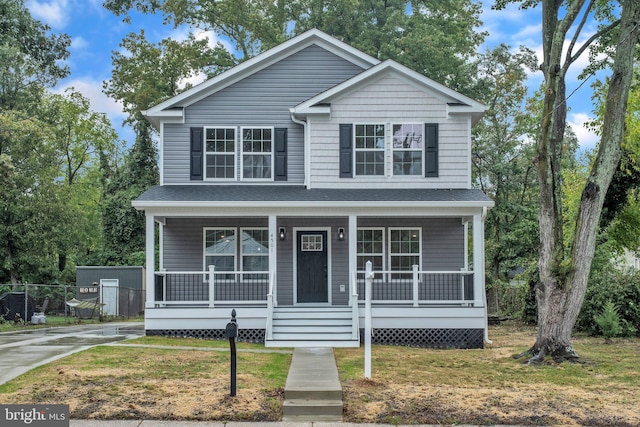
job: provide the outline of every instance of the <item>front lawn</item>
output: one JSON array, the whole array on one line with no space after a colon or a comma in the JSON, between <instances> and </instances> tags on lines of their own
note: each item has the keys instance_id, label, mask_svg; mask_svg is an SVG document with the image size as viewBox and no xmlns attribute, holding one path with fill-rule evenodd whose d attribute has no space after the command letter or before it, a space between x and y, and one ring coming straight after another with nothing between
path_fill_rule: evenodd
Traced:
<instances>
[{"instance_id":1,"label":"front lawn","mask_svg":"<svg viewBox=\"0 0 640 427\"><path fill-rule=\"evenodd\" d=\"M336 349L335 353L344 393L344 420L348 422L426 424L477 424L640 426L640 339L617 339L609 345L601 338L579 336L574 339L575 348L588 363L535 366L524 365L511 357L529 348L535 339L535 328L528 326L508 324L492 327L489 334L494 343L483 350L440 350L374 345L372 352L372 380L363 380L363 349ZM238 344L238 389L236 398L229 397L229 351L210 351L210 347L228 349L228 342L177 338L145 337L125 344L139 343L145 347L113 346L96 347L34 370L0 387L0 403L64 403L70 405L72 418L208 420L231 421L275 421L281 418L284 386L291 358L288 352L271 353L261 352L262 345Z\"/></svg>"}]
</instances>

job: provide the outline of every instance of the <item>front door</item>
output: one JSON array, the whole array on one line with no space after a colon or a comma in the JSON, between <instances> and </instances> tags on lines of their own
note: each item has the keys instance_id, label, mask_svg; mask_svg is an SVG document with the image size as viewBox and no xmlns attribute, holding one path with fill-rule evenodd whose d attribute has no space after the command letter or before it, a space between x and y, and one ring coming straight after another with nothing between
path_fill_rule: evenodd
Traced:
<instances>
[{"instance_id":1,"label":"front door","mask_svg":"<svg viewBox=\"0 0 640 427\"><path fill-rule=\"evenodd\" d=\"M297 303L324 303L328 302L328 282L327 231L299 231L297 234Z\"/></svg>"}]
</instances>

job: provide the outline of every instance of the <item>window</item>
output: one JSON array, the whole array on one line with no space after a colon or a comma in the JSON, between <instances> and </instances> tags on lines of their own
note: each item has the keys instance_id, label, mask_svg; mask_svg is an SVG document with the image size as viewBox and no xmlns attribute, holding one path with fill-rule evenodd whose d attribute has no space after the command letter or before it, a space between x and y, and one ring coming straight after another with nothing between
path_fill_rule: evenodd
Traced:
<instances>
[{"instance_id":1,"label":"window","mask_svg":"<svg viewBox=\"0 0 640 427\"><path fill-rule=\"evenodd\" d=\"M356 175L384 175L385 155L385 126L382 124L376 124L358 125L355 125L355 157Z\"/></svg>"},{"instance_id":2,"label":"window","mask_svg":"<svg viewBox=\"0 0 640 427\"><path fill-rule=\"evenodd\" d=\"M215 272L226 271L235 271L236 259L236 230L232 228L230 229L209 229L205 228L204 233L204 252L205 270L208 270L210 265L215 265Z\"/></svg>"},{"instance_id":3,"label":"window","mask_svg":"<svg viewBox=\"0 0 640 427\"><path fill-rule=\"evenodd\" d=\"M241 247L242 271L259 271L264 272L269 270L269 244L268 229L263 228L257 229L241 229L242 240Z\"/></svg>"},{"instance_id":4,"label":"window","mask_svg":"<svg viewBox=\"0 0 640 427\"><path fill-rule=\"evenodd\" d=\"M421 228L411 229L399 228L397 229L389 229L389 249L390 271L411 271L413 265L421 265ZM410 275L394 275L394 278L409 278L412 276Z\"/></svg>"},{"instance_id":5,"label":"window","mask_svg":"<svg viewBox=\"0 0 640 427\"><path fill-rule=\"evenodd\" d=\"M373 270L384 270L384 229L380 228L373 229L357 229L357 270L366 271L366 262L371 260Z\"/></svg>"},{"instance_id":6,"label":"window","mask_svg":"<svg viewBox=\"0 0 640 427\"><path fill-rule=\"evenodd\" d=\"M393 153L393 175L423 175L423 125L417 124L393 124L393 137L392 141Z\"/></svg>"},{"instance_id":7,"label":"window","mask_svg":"<svg viewBox=\"0 0 640 427\"><path fill-rule=\"evenodd\" d=\"M301 250L305 252L323 252L323 235L301 235Z\"/></svg>"},{"instance_id":8,"label":"window","mask_svg":"<svg viewBox=\"0 0 640 427\"><path fill-rule=\"evenodd\" d=\"M272 151L273 143L273 128L242 128L242 175L243 179L272 179L273 159Z\"/></svg>"},{"instance_id":9,"label":"window","mask_svg":"<svg viewBox=\"0 0 640 427\"><path fill-rule=\"evenodd\" d=\"M205 131L206 178L225 179L235 179L235 128L206 128Z\"/></svg>"}]
</instances>

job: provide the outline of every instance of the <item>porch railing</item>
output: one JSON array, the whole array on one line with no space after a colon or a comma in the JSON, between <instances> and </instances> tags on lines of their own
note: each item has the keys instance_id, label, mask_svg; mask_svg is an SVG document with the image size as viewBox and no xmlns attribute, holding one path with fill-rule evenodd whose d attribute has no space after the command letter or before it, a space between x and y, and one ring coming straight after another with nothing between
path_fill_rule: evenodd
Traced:
<instances>
[{"instance_id":1,"label":"porch railing","mask_svg":"<svg viewBox=\"0 0 640 427\"><path fill-rule=\"evenodd\" d=\"M212 267L208 271L163 271L155 273L155 304L164 306L179 305L185 306L192 305L213 307L218 303L241 303L246 304L255 303L266 304L269 288L269 271L216 271Z\"/></svg>"},{"instance_id":2,"label":"porch railing","mask_svg":"<svg viewBox=\"0 0 640 427\"><path fill-rule=\"evenodd\" d=\"M374 271L374 277L372 281L372 303L409 303L414 306L427 305L473 305L474 299L473 272L465 271L418 271L418 265L408 271ZM365 296L365 272L360 270L356 274L357 292L360 302L364 302Z\"/></svg>"}]
</instances>

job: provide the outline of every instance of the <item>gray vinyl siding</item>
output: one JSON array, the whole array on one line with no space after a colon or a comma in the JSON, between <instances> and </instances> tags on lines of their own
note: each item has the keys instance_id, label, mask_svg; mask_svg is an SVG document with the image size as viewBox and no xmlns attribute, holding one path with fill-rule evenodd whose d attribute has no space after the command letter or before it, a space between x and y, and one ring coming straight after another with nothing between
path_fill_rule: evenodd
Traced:
<instances>
[{"instance_id":1,"label":"gray vinyl siding","mask_svg":"<svg viewBox=\"0 0 640 427\"><path fill-rule=\"evenodd\" d=\"M166 224L163 228L163 242L164 252L163 267L169 271L203 271L204 267L203 252L203 228L208 227L215 228L268 227L268 218L167 218Z\"/></svg>"},{"instance_id":2,"label":"gray vinyl siding","mask_svg":"<svg viewBox=\"0 0 640 427\"><path fill-rule=\"evenodd\" d=\"M331 117L314 117L309 120L310 125L311 155L311 186L315 188L368 188L374 185L381 188L470 188L470 164L471 124L469 116L453 116L448 114L447 105L448 100L419 88L393 73L389 74L365 86L356 89L331 101ZM391 135L391 124L437 123L439 136L439 175L435 178L420 176L392 176L392 151L390 147ZM339 125L344 123L361 124L384 124L387 144L386 155L386 176L354 176L354 178L340 178L339 161Z\"/></svg>"},{"instance_id":3,"label":"gray vinyl siding","mask_svg":"<svg viewBox=\"0 0 640 427\"><path fill-rule=\"evenodd\" d=\"M163 174L164 184L189 183L189 128L193 126L228 126L233 127L248 126L288 127L288 183L302 183L304 179L304 162L303 127L291 121L289 109L325 90L361 72L361 68L317 46L313 45L261 70L214 94L193 104L185 109L185 124L165 124L163 131ZM237 143L238 155L240 147Z\"/></svg>"},{"instance_id":4,"label":"gray vinyl siding","mask_svg":"<svg viewBox=\"0 0 640 427\"><path fill-rule=\"evenodd\" d=\"M388 250L388 229L398 227L422 227L422 270L427 271L457 271L464 267L464 244L465 238L464 227L460 218L359 218L358 223L358 228L377 227L385 227L385 254Z\"/></svg>"}]
</instances>

